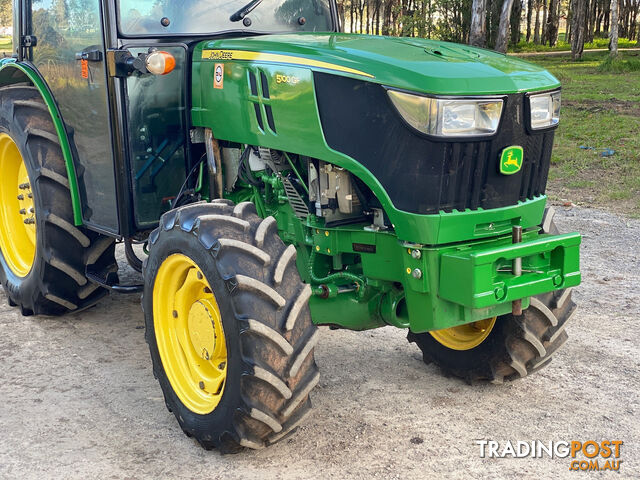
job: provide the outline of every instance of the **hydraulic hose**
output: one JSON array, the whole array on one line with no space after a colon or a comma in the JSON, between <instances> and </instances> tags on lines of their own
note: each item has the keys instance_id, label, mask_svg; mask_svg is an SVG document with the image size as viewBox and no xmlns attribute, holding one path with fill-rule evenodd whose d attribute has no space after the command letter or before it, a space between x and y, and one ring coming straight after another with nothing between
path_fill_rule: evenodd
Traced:
<instances>
[{"instance_id":1,"label":"hydraulic hose","mask_svg":"<svg viewBox=\"0 0 640 480\"><path fill-rule=\"evenodd\" d=\"M315 276L314 267L314 262L316 254L316 251L312 249L309 259L308 268L310 279L313 283L324 284L336 281L341 279L350 281L357 284L358 288L357 293L361 295L364 291L365 280L359 276L348 272L339 272L322 277Z\"/></svg>"},{"instance_id":2,"label":"hydraulic hose","mask_svg":"<svg viewBox=\"0 0 640 480\"><path fill-rule=\"evenodd\" d=\"M140 273L142 272L143 261L139 259L133 249L131 239L124 239L125 251L125 256L130 266L136 271Z\"/></svg>"}]
</instances>

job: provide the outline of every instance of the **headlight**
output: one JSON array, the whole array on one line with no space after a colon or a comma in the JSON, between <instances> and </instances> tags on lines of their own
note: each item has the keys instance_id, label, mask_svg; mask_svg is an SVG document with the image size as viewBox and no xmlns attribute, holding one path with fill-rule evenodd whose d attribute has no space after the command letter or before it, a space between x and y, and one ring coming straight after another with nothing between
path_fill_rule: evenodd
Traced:
<instances>
[{"instance_id":1,"label":"headlight","mask_svg":"<svg viewBox=\"0 0 640 480\"><path fill-rule=\"evenodd\" d=\"M421 96L388 89L388 94L394 105L407 123L420 132L431 135L448 137L467 136L490 136L496 132L500 121L504 100L496 98L455 99Z\"/></svg>"},{"instance_id":2,"label":"headlight","mask_svg":"<svg viewBox=\"0 0 640 480\"><path fill-rule=\"evenodd\" d=\"M560 91L534 95L529 95L529 104L531 128L534 130L551 127L557 125L559 121L560 106L561 102Z\"/></svg>"}]
</instances>

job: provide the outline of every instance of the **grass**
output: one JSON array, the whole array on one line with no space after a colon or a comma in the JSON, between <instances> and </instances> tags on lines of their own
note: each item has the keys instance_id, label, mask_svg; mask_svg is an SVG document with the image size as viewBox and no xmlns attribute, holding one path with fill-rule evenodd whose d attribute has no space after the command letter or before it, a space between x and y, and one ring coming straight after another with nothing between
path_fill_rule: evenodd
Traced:
<instances>
[{"instance_id":1,"label":"grass","mask_svg":"<svg viewBox=\"0 0 640 480\"><path fill-rule=\"evenodd\" d=\"M523 53L534 52L567 51L571 50L570 44L564 41L564 34L560 34L557 44L553 47L546 45L535 44L531 42L527 42L523 39L516 45L509 48L509 52ZM585 43L584 49L608 49L609 43L609 38L595 38L593 42ZM618 48L620 49L640 47L637 41L632 41L625 38L620 38L618 42Z\"/></svg>"},{"instance_id":2,"label":"grass","mask_svg":"<svg viewBox=\"0 0 640 480\"><path fill-rule=\"evenodd\" d=\"M2 57L2 52L5 52L6 54L10 54L12 49L12 38L10 37L4 37L0 36L0 57Z\"/></svg>"},{"instance_id":3,"label":"grass","mask_svg":"<svg viewBox=\"0 0 640 480\"><path fill-rule=\"evenodd\" d=\"M547 68L561 81L563 89L561 120L556 135L550 175L549 192L552 199L608 208L640 218L640 52L620 52L619 58L612 61L605 52L586 53L582 61L572 62L567 57L545 56L528 57L527 59ZM615 155L608 157L601 156L602 151L607 148L615 150ZM587 150L579 147L594 147Z\"/></svg>"},{"instance_id":4,"label":"grass","mask_svg":"<svg viewBox=\"0 0 640 480\"><path fill-rule=\"evenodd\" d=\"M640 58L615 58L607 57L598 67L599 72L623 73L632 72L636 72L640 71Z\"/></svg>"}]
</instances>

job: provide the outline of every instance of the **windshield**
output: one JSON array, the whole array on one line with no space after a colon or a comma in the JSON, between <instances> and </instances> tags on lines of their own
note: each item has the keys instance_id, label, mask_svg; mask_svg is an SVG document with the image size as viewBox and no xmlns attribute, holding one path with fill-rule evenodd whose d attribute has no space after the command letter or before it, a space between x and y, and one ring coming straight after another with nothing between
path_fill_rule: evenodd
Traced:
<instances>
[{"instance_id":1,"label":"windshield","mask_svg":"<svg viewBox=\"0 0 640 480\"><path fill-rule=\"evenodd\" d=\"M242 30L262 32L297 32L306 31L325 32L333 30L329 0L262 0L243 20L232 22L230 17L248 4L250 0L119 0L118 7L120 32L126 35L158 35L203 34L234 30Z\"/></svg>"}]
</instances>

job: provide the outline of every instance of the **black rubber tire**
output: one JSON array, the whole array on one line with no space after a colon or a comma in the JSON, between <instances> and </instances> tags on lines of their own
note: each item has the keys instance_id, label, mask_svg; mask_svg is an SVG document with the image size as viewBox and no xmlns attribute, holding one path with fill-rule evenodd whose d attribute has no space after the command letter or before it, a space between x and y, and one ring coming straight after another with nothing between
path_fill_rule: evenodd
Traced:
<instances>
[{"instance_id":1,"label":"black rubber tire","mask_svg":"<svg viewBox=\"0 0 640 480\"><path fill-rule=\"evenodd\" d=\"M143 299L146 327L146 339L150 349L154 374L161 386L167 407L176 417L183 431L207 449L216 448L225 453L238 452L244 447L258 449L282 439L296 428L311 409L309 393L318 383L319 375L313 351L319 332L311 320L307 301L311 293L310 287L301 281L295 265L296 251L293 246L286 246L277 234L277 224L273 217L263 219L258 216L252 203L246 202L235 205L224 199L209 203L202 202L178 208L163 215L159 226L149 237L150 256L145 260L143 271L145 286ZM192 412L179 399L166 376L158 350L154 328L153 309L153 292L156 275L164 260L173 253L181 253L191 258L203 272L218 302L227 343L228 361L227 377L220 403L210 414L202 415Z\"/></svg>"},{"instance_id":2,"label":"black rubber tire","mask_svg":"<svg viewBox=\"0 0 640 480\"><path fill-rule=\"evenodd\" d=\"M409 331L408 340L416 344L422 350L424 362L437 364L445 375L459 377L470 383L485 382L500 383L524 377L549 364L553 355L568 338L565 327L577 307L571 297L571 289L564 289L532 297L530 307L524 311L522 316L516 317L510 314L499 317L489 336L477 347L464 351L458 351L446 347L433 338L428 332L417 334ZM544 232L555 234L559 233L553 219L554 211L551 206L545 210L542 226Z\"/></svg>"},{"instance_id":3,"label":"black rubber tire","mask_svg":"<svg viewBox=\"0 0 640 480\"><path fill-rule=\"evenodd\" d=\"M59 315L86 308L94 304L109 292L86 280L85 271L88 264L101 271L116 271L115 250L115 240L74 225L69 183L58 137L48 110L36 88L22 85L0 87L0 131L8 134L17 145L27 169L34 198L37 234L35 259L31 271L24 277L17 276L11 271L0 251L0 279L11 306L20 306L23 315Z\"/></svg>"}]
</instances>

